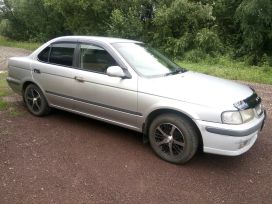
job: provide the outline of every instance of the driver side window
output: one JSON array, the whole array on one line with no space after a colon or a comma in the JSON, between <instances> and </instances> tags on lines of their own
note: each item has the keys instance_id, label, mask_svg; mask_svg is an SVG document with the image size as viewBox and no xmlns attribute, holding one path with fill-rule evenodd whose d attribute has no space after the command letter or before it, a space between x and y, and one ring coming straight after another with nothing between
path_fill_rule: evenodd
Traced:
<instances>
[{"instance_id":1,"label":"driver side window","mask_svg":"<svg viewBox=\"0 0 272 204\"><path fill-rule=\"evenodd\" d=\"M107 51L100 47L93 45L81 44L80 47L80 57L79 64L80 68L86 70L101 73L105 73L107 68L110 66L116 66L117 64L115 60L113 58Z\"/></svg>"}]
</instances>

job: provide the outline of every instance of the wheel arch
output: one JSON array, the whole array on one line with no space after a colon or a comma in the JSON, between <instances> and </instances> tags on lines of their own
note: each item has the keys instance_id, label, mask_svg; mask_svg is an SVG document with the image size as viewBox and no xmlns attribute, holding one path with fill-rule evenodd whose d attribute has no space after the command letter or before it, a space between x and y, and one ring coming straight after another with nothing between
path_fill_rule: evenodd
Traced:
<instances>
[{"instance_id":1,"label":"wheel arch","mask_svg":"<svg viewBox=\"0 0 272 204\"><path fill-rule=\"evenodd\" d=\"M161 108L163 109L159 109L153 110L150 114L149 112L148 116L147 116L142 128L143 128L143 134L147 136L149 127L154 119L160 115L164 114L169 113L175 114L187 119L194 127L197 132L197 133L199 140L199 146L202 151L203 149L203 141L201 133L198 127L194 121L193 120L191 116L185 113L180 111L167 108Z\"/></svg>"},{"instance_id":2,"label":"wheel arch","mask_svg":"<svg viewBox=\"0 0 272 204\"><path fill-rule=\"evenodd\" d=\"M48 104L49 104L48 101L48 100L44 91L41 87L42 86L38 86L40 85L36 83L35 82L30 80L27 80L23 82L22 87L22 95L24 99L24 95L25 89L26 89L28 85L33 84L37 86L42 92Z\"/></svg>"},{"instance_id":3,"label":"wheel arch","mask_svg":"<svg viewBox=\"0 0 272 204\"><path fill-rule=\"evenodd\" d=\"M32 81L28 80L24 82L22 86L22 94L24 94L26 87L31 84L34 84L38 86L37 84Z\"/></svg>"}]
</instances>

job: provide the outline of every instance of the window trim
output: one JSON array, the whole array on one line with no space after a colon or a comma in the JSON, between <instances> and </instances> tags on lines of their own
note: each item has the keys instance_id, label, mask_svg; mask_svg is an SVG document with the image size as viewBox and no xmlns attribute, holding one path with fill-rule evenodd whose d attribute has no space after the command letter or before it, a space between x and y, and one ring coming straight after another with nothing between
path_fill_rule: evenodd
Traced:
<instances>
[{"instance_id":1,"label":"window trim","mask_svg":"<svg viewBox=\"0 0 272 204\"><path fill-rule=\"evenodd\" d=\"M76 51L78 44L78 42L72 41L56 41L58 42L54 42L49 45L45 48L38 54L37 55L37 61L41 62L42 63L58 66L60 66L68 68L76 68L76 63L75 65L76 59L76 53L77 49ZM72 66L70 66L49 62L50 56L51 56L52 46L58 44L65 44L63 43L70 44L74 44L75 46L73 56ZM38 57L38 55L46 49L48 47L50 47L49 55L47 61L48 62L41 61Z\"/></svg>"},{"instance_id":2,"label":"window trim","mask_svg":"<svg viewBox=\"0 0 272 204\"><path fill-rule=\"evenodd\" d=\"M76 52L77 42L69 42L57 41L59 42L55 42L50 45L50 54L48 59L48 63L51 64L55 65L60 66L71 68L75 67L75 56ZM60 64L53 63L49 61L50 59L51 54L53 45L57 45L55 44L74 44L75 46L73 56L72 62L72 66L71 66Z\"/></svg>"},{"instance_id":3,"label":"window trim","mask_svg":"<svg viewBox=\"0 0 272 204\"><path fill-rule=\"evenodd\" d=\"M38 55L37 53L37 60L40 62L44 63L48 63L49 62L49 58L51 53L51 43L50 45L46 47L40 52L39 53ZM47 61L43 61L39 59L39 55L46 49L49 48L49 53L48 54Z\"/></svg>"},{"instance_id":4,"label":"window trim","mask_svg":"<svg viewBox=\"0 0 272 204\"><path fill-rule=\"evenodd\" d=\"M57 41L52 43L46 47L41 51L37 54L36 59L41 63L69 68L84 71L98 74L102 74L108 76L106 73L93 71L92 70L82 69L79 67L80 53L80 45L82 44L87 45L91 45L103 48L103 49L109 53L112 58L116 61L117 65L121 67L126 74L128 75L128 79L132 78L132 76L130 73L128 68L116 54L109 45L100 43L101 42L83 41ZM61 44L63 43L76 44L73 58L73 65L71 66L56 64L49 62L50 54L51 56L52 45L57 44ZM47 62L44 62L39 59L38 56L45 48L50 47L50 50Z\"/></svg>"},{"instance_id":5,"label":"window trim","mask_svg":"<svg viewBox=\"0 0 272 204\"><path fill-rule=\"evenodd\" d=\"M81 69L79 65L80 63L80 46L83 45L89 45L99 47L106 51L115 61L117 64L119 66L124 70L118 61L109 50L105 48L105 47L98 44L96 44L92 42L78 42L77 45L78 43L77 50L77 54L76 59L77 57L77 63L75 68L82 71L85 71L93 73L106 75L109 76L105 73L107 72L100 72L92 70L82 68Z\"/></svg>"}]
</instances>

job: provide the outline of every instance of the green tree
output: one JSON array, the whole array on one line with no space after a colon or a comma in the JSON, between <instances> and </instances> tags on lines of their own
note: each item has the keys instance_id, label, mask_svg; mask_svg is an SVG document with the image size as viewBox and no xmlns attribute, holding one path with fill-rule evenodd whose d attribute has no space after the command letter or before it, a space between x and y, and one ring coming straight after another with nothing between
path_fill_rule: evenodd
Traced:
<instances>
[{"instance_id":1,"label":"green tree","mask_svg":"<svg viewBox=\"0 0 272 204\"><path fill-rule=\"evenodd\" d=\"M46 4L51 6L55 8L65 19L65 26L71 31L75 34L96 35L105 35L105 19L109 19L111 12L107 11L109 10L108 1L106 0L91 0L93 1L85 0L68 0L64 1L54 0L45 0Z\"/></svg>"},{"instance_id":2,"label":"green tree","mask_svg":"<svg viewBox=\"0 0 272 204\"><path fill-rule=\"evenodd\" d=\"M166 3L161 5L156 11L154 20L153 21L154 25L153 30L154 33L153 38L154 43L158 46L160 46L168 53L177 57L182 56L183 53L194 48L196 44L195 40L197 35L201 29L205 28L209 29L213 26L215 19L212 12L212 8L209 4L205 5L199 2L190 1L186 0L177 0L173 1L166 1Z\"/></svg>"},{"instance_id":3,"label":"green tree","mask_svg":"<svg viewBox=\"0 0 272 204\"><path fill-rule=\"evenodd\" d=\"M271 0L243 0L239 6L236 11L236 20L239 25L241 33L241 40L238 44L240 48L238 51L242 55L247 54L251 54L251 63L256 64L261 61L264 55L268 54L271 58L272 46L272 4Z\"/></svg>"},{"instance_id":4,"label":"green tree","mask_svg":"<svg viewBox=\"0 0 272 204\"><path fill-rule=\"evenodd\" d=\"M144 32L143 25L143 24L140 19L140 15L136 11L131 8L130 8L128 12L126 14L120 10L116 9L112 12L108 26L109 27L107 31L108 35L111 36L125 38L136 39L140 40L143 36L143 30Z\"/></svg>"},{"instance_id":5,"label":"green tree","mask_svg":"<svg viewBox=\"0 0 272 204\"><path fill-rule=\"evenodd\" d=\"M53 10L51 6L45 6L43 1L39 0L4 0L3 5L0 9L2 13L1 33L11 38L22 40L28 40L45 41L50 38L60 35L67 32L67 31L63 25L64 19L61 15Z\"/></svg>"}]
</instances>

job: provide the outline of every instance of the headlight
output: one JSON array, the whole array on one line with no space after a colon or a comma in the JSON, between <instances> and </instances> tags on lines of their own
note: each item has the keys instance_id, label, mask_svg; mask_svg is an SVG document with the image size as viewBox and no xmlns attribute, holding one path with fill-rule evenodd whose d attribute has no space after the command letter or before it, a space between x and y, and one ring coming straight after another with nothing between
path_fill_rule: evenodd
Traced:
<instances>
[{"instance_id":1,"label":"headlight","mask_svg":"<svg viewBox=\"0 0 272 204\"><path fill-rule=\"evenodd\" d=\"M231 111L222 113L222 122L226 124L240 124L245 123L251 120L255 117L255 114L253 109L245 109L247 110L235 111Z\"/></svg>"},{"instance_id":2,"label":"headlight","mask_svg":"<svg viewBox=\"0 0 272 204\"><path fill-rule=\"evenodd\" d=\"M253 109L248 109L240 111L242 117L243 123L245 123L251 120L255 117L255 114Z\"/></svg>"},{"instance_id":3,"label":"headlight","mask_svg":"<svg viewBox=\"0 0 272 204\"><path fill-rule=\"evenodd\" d=\"M241 115L239 111L230 111L228 112L223 112L222 115L222 122L226 124L242 124L243 120L242 122L242 118Z\"/></svg>"}]
</instances>

